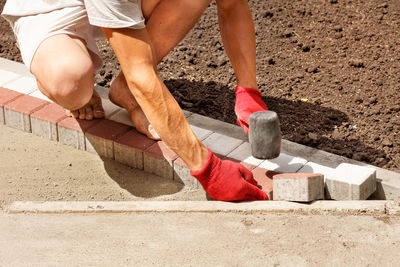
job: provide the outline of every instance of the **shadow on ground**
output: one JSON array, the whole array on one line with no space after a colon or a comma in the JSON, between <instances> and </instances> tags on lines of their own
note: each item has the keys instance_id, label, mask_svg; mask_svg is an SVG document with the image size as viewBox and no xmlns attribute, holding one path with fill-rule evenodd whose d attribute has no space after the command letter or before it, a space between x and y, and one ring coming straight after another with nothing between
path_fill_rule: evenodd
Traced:
<instances>
[{"instance_id":1,"label":"shadow on ground","mask_svg":"<svg viewBox=\"0 0 400 267\"><path fill-rule=\"evenodd\" d=\"M112 159L101 157L104 163L104 167L106 171L110 178L114 180L121 188L127 190L131 194L136 197L145 198L153 198L162 196L173 195L183 190L184 185L175 181L171 180L136 169L127 166L119 163Z\"/></svg>"}]
</instances>

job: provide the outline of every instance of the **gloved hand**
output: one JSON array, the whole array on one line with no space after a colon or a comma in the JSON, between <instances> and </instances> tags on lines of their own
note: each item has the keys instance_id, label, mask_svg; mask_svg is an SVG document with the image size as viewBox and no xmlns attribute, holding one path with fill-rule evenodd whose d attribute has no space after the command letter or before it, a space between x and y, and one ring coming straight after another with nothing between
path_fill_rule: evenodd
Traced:
<instances>
[{"instance_id":1,"label":"gloved hand","mask_svg":"<svg viewBox=\"0 0 400 267\"><path fill-rule=\"evenodd\" d=\"M260 111L267 111L267 106L262 100L262 96L260 92L256 89L237 86L235 89L236 102L235 105L235 113L237 117L237 123L242 127L244 131L248 134L249 130L249 118L252 113Z\"/></svg>"},{"instance_id":2,"label":"gloved hand","mask_svg":"<svg viewBox=\"0 0 400 267\"><path fill-rule=\"evenodd\" d=\"M257 187L258 183L253 177L253 174L241 164L227 160L222 160L217 157L209 150L208 160L202 170L195 172L190 171L190 174L196 178L201 184L207 193L215 200L227 201L244 200L268 200L267 194Z\"/></svg>"}]
</instances>

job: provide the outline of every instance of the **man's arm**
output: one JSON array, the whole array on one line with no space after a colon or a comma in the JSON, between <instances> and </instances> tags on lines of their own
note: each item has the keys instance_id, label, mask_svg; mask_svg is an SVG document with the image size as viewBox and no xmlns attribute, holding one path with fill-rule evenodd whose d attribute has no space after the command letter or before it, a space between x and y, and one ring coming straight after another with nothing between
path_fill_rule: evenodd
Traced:
<instances>
[{"instance_id":1,"label":"man's arm","mask_svg":"<svg viewBox=\"0 0 400 267\"><path fill-rule=\"evenodd\" d=\"M257 187L257 183L254 179L252 173L239 163L219 159L199 141L191 129L176 101L162 82L153 67L154 59L150 38L146 29L135 30L126 28L120 29L102 28L118 59L130 90L136 99L148 119L163 141L184 160L190 169L192 175L197 178L205 190L213 199L226 201L241 200L268 200L267 195Z\"/></svg>"}]
</instances>

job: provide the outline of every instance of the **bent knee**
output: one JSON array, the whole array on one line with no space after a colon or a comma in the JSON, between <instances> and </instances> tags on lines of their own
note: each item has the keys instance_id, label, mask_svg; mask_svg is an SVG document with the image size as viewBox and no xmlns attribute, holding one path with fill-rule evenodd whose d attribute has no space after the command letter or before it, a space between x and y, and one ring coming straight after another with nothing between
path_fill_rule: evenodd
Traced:
<instances>
[{"instance_id":1,"label":"bent knee","mask_svg":"<svg viewBox=\"0 0 400 267\"><path fill-rule=\"evenodd\" d=\"M52 66L49 75L49 81L47 84L49 88L48 93L65 108L73 110L81 107L88 103L93 93L94 81L93 72L94 68L91 62L81 63L83 64L68 64L62 63L56 66Z\"/></svg>"},{"instance_id":2,"label":"bent knee","mask_svg":"<svg viewBox=\"0 0 400 267\"><path fill-rule=\"evenodd\" d=\"M155 97L152 95L154 87L160 82L160 80L157 74L152 65L144 66L131 67L129 72L125 74L126 79L129 85L133 86L135 89L135 95L142 96L148 98Z\"/></svg>"}]
</instances>

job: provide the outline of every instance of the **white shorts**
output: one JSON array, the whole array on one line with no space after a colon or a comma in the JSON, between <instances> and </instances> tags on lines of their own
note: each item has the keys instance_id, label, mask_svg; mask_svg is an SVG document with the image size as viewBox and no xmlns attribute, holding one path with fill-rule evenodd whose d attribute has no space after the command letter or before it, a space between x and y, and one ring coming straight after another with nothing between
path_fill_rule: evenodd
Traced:
<instances>
[{"instance_id":1,"label":"white shorts","mask_svg":"<svg viewBox=\"0 0 400 267\"><path fill-rule=\"evenodd\" d=\"M90 23L96 26L108 28L126 28L141 29L145 27L145 20L142 13L141 4L141 0L84 0Z\"/></svg>"},{"instance_id":2,"label":"white shorts","mask_svg":"<svg viewBox=\"0 0 400 267\"><path fill-rule=\"evenodd\" d=\"M87 13L83 4L79 6L69 7L55 10L47 13L41 13L36 15L28 16L14 17L10 22L17 40L18 46L19 46L22 58L26 66L30 69L33 57L38 48L43 41L52 36L59 34L66 34L80 38L84 40L89 51L96 69L102 66L102 61L95 40L95 36L100 37L101 30L98 28L89 24Z\"/></svg>"}]
</instances>

